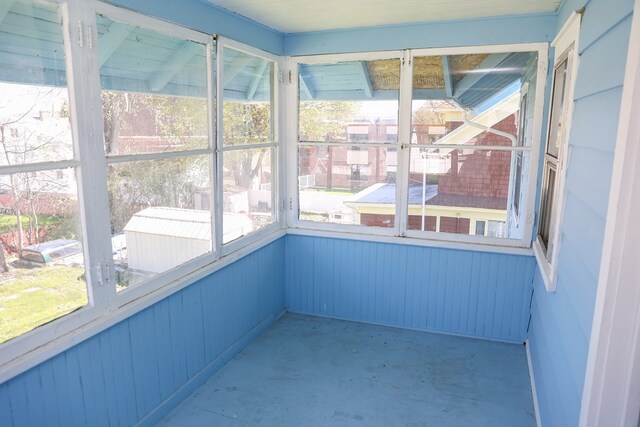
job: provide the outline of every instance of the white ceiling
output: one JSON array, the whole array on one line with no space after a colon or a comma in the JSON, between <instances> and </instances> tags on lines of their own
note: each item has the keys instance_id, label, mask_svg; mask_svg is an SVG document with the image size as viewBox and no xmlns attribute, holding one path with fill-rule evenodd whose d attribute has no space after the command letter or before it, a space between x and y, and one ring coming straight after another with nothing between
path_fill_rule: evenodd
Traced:
<instances>
[{"instance_id":1,"label":"white ceiling","mask_svg":"<svg viewBox=\"0 0 640 427\"><path fill-rule=\"evenodd\" d=\"M522 14L556 11L562 0L208 0L210 3L246 17L283 33L290 33L408 23Z\"/></svg>"}]
</instances>

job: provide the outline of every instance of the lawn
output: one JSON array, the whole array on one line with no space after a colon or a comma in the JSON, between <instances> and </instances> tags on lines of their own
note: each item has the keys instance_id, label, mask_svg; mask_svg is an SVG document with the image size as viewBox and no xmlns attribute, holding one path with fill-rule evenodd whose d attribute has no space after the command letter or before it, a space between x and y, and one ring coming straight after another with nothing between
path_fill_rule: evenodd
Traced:
<instances>
[{"instance_id":1,"label":"lawn","mask_svg":"<svg viewBox=\"0 0 640 427\"><path fill-rule=\"evenodd\" d=\"M12 214L8 214L0 213L0 234L8 233L17 230L17 217ZM38 215L38 222L40 227L48 226L52 225L57 224L63 221L63 218L58 216L54 216ZM22 225L26 228L29 224L29 220L28 216L24 215L21 219Z\"/></svg>"},{"instance_id":2,"label":"lawn","mask_svg":"<svg viewBox=\"0 0 640 427\"><path fill-rule=\"evenodd\" d=\"M15 268L6 273L0 273L0 343L29 331L37 327L71 312L87 304L86 282L80 278L84 272L83 268L63 266L48 266L43 268L25 269Z\"/></svg>"}]
</instances>

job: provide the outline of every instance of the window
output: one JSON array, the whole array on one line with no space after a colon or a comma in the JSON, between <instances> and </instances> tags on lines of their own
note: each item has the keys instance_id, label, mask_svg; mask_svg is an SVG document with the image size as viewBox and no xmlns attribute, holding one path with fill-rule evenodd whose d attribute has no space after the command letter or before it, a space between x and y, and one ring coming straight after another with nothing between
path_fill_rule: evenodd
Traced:
<instances>
[{"instance_id":1,"label":"window","mask_svg":"<svg viewBox=\"0 0 640 427\"><path fill-rule=\"evenodd\" d=\"M213 144L210 140L210 124L207 49L207 43L173 35L118 20L99 13L96 19L98 32L101 92L111 239L122 235L127 247L127 256L114 255L118 291L136 285L201 255L211 253L213 246L212 208L210 204L197 203L196 195L211 188ZM136 55L136 61L129 59L134 52L146 52Z\"/></svg>"},{"instance_id":2,"label":"window","mask_svg":"<svg viewBox=\"0 0 640 427\"><path fill-rule=\"evenodd\" d=\"M0 51L4 61L0 87L0 309L2 316L0 323L0 343L9 340L88 304L88 296L82 247L84 239L80 217L77 178L81 172L78 153L75 149L69 117L69 93L66 86L67 71L61 14L56 4L34 1L16 0L10 7L0 28ZM73 254L64 254L65 244L76 249ZM63 261L79 253L73 263ZM31 55L18 55L26 49ZM37 34L46 34L42 39Z\"/></svg>"},{"instance_id":3,"label":"window","mask_svg":"<svg viewBox=\"0 0 640 427\"><path fill-rule=\"evenodd\" d=\"M297 161L298 209L291 221L297 226L331 230L348 230L389 235L528 247L533 229L531 178L536 173L529 160L535 154L534 143L539 138L531 130L534 120L539 121L541 89L536 83L545 80L539 62L546 52L543 46L522 46L517 51L512 48L439 50L436 56L432 50L412 50L401 52L338 55L333 62L327 56L295 58L298 88ZM333 222L342 224L339 228L321 224Z\"/></svg>"},{"instance_id":4,"label":"window","mask_svg":"<svg viewBox=\"0 0 640 427\"><path fill-rule=\"evenodd\" d=\"M276 64L273 59L246 52L225 46L222 50L221 59L223 65L221 82L223 98L221 148L222 155L223 211L222 223L223 227L222 243L226 244L255 231L266 227L276 221L276 192L273 187L277 182L277 121L274 107Z\"/></svg>"},{"instance_id":5,"label":"window","mask_svg":"<svg viewBox=\"0 0 640 427\"><path fill-rule=\"evenodd\" d=\"M277 167L278 150L276 57L223 38L217 47L214 37L103 3L80 0L16 0L9 3L0 26L0 54L3 60L0 82L0 344L11 339L10 350L0 352L0 366L20 360L28 352L65 345L74 340L72 331L116 314L122 306L134 307L151 294L164 295L184 283L190 273L210 266L221 257L262 238L277 228Z\"/></svg>"},{"instance_id":6,"label":"window","mask_svg":"<svg viewBox=\"0 0 640 427\"><path fill-rule=\"evenodd\" d=\"M555 48L553 78L547 139L544 155L541 196L537 237L534 248L538 264L541 269L547 291L555 291L555 261L558 249L559 237L559 229L562 217L563 203L564 170L570 148L568 143L573 102L573 91L577 69L577 48L580 20L580 14L574 14L567 22L552 44Z\"/></svg>"},{"instance_id":7,"label":"window","mask_svg":"<svg viewBox=\"0 0 640 427\"><path fill-rule=\"evenodd\" d=\"M298 76L299 88L299 120L297 154L299 193L299 219L319 223L334 223L389 228L395 228L395 205L396 197L395 180L396 152L399 142L397 133L398 125L400 57L354 61L342 61L331 63L300 63ZM379 212L380 201L376 199L378 193L383 193L385 212Z\"/></svg>"}]
</instances>

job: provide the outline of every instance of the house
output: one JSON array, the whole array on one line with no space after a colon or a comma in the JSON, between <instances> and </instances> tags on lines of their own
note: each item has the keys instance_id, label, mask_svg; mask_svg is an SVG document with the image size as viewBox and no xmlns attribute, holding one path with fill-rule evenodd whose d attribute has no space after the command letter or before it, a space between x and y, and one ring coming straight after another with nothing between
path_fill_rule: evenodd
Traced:
<instances>
[{"instance_id":1,"label":"house","mask_svg":"<svg viewBox=\"0 0 640 427\"><path fill-rule=\"evenodd\" d=\"M6 102L8 90L0 91L0 130L44 124L23 110L55 89L57 112L69 115L58 135L66 150L49 150L47 144L22 145L35 155L13 163L5 143L0 151L0 182L7 185L14 176L49 175L48 183L62 180L72 206L55 216L57 237L83 241L85 267L58 268L54 284L46 267L25 272L10 265L15 253L0 251L0 425L139 425L204 423L331 424L419 424L429 419L440 425L638 426L640 410L638 257L640 181L640 51L640 0L571 0L444 2L333 1L121 0L5 0L0 3L0 82L20 94L21 102ZM113 233L145 231L133 224L149 213L157 235L186 236L195 223L202 247L151 270L157 273L125 288L116 285L126 264L114 258ZM23 240L23 224L14 206L0 212L0 227ZM230 212L252 222L239 238L225 238ZM157 260L171 242L150 239L145 250ZM17 195L28 197L30 187L13 187ZM207 401L204 410L193 403L199 395ZM75 297L53 302L59 295L73 291ZM127 257L134 261L128 235ZM400 367L404 375L386 376Z\"/></svg>"}]
</instances>

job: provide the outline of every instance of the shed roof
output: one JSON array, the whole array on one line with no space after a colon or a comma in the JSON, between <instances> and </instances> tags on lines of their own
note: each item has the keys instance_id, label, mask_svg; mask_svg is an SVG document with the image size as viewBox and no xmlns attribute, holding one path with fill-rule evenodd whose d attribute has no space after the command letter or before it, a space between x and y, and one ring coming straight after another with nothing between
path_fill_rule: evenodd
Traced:
<instances>
[{"instance_id":1,"label":"shed roof","mask_svg":"<svg viewBox=\"0 0 640 427\"><path fill-rule=\"evenodd\" d=\"M133 215L124 228L124 232L133 232L168 236L202 240L211 240L211 213L208 211L162 207L149 207Z\"/></svg>"}]
</instances>

